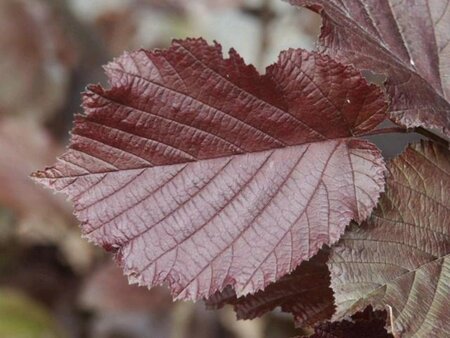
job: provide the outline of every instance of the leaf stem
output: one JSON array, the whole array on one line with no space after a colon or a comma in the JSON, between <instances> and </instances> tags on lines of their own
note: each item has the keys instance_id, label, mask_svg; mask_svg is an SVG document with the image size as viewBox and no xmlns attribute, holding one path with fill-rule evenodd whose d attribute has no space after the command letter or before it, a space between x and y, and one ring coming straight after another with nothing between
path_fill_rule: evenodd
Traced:
<instances>
[{"instance_id":1,"label":"leaf stem","mask_svg":"<svg viewBox=\"0 0 450 338\"><path fill-rule=\"evenodd\" d=\"M394 320L394 318L392 306L388 305L386 305L388 309L389 318L390 322L390 326L391 332L394 337L394 338L398 338L398 337L395 331Z\"/></svg>"},{"instance_id":2,"label":"leaf stem","mask_svg":"<svg viewBox=\"0 0 450 338\"><path fill-rule=\"evenodd\" d=\"M432 132L425 128L421 127L417 127L413 129L413 131L432 140L441 145L442 145L448 149L450 148L450 144L448 140L441 136Z\"/></svg>"},{"instance_id":3,"label":"leaf stem","mask_svg":"<svg viewBox=\"0 0 450 338\"><path fill-rule=\"evenodd\" d=\"M392 127L388 128L383 128L370 131L364 134L364 136L368 136L375 135L391 133L404 133L411 132L407 129L402 127Z\"/></svg>"}]
</instances>

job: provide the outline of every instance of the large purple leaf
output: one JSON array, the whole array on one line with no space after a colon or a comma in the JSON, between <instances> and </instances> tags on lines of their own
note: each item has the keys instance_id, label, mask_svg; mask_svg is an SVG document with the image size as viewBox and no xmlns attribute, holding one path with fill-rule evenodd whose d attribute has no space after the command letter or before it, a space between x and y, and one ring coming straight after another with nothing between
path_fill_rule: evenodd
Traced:
<instances>
[{"instance_id":1,"label":"large purple leaf","mask_svg":"<svg viewBox=\"0 0 450 338\"><path fill-rule=\"evenodd\" d=\"M106 67L112 89L90 86L84 96L85 114L77 116L69 149L58 160L55 166L33 174L40 182L68 195L73 202L85 236L93 242L113 251L131 281L150 286L166 283L178 299L202 299L231 284L239 296L262 289L314 255L323 245L336 242L351 219L361 221L370 214L384 185L384 162L377 148L368 142L354 138L370 131L384 119L386 106L382 93L377 87L368 84L354 68L334 62L330 57L299 50L290 50L281 54L277 63L268 68L265 75L259 75L253 66L247 66L233 49L225 60L219 45L210 46L202 39L177 41L167 50L145 51L124 54Z\"/></svg>"},{"instance_id":2,"label":"large purple leaf","mask_svg":"<svg viewBox=\"0 0 450 338\"><path fill-rule=\"evenodd\" d=\"M391 101L391 118L407 127L415 127L420 126L439 129L449 136L450 114L450 0L416 0L412 1L392 0L288 0L291 4L305 6L323 15L323 24L320 41L323 50L342 61L353 64L360 69L366 69L385 74L388 78L386 85Z\"/></svg>"},{"instance_id":3,"label":"large purple leaf","mask_svg":"<svg viewBox=\"0 0 450 338\"><path fill-rule=\"evenodd\" d=\"M391 306L395 335L405 337L450 337L450 312L447 307L450 296L450 212L449 192L450 188L450 152L433 144L424 142L409 147L404 154L393 160L388 167L391 175L388 179L386 193L380 200L380 204L367 223L346 233L338 244L333 248L329 263L337 307L336 318L342 318L371 304L376 308L384 310Z\"/></svg>"}]
</instances>

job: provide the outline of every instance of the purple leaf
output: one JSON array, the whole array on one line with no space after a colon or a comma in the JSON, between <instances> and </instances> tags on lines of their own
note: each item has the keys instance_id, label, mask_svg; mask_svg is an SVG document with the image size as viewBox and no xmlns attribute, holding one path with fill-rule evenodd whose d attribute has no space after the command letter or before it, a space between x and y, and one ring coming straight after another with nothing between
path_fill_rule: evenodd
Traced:
<instances>
[{"instance_id":1,"label":"purple leaf","mask_svg":"<svg viewBox=\"0 0 450 338\"><path fill-rule=\"evenodd\" d=\"M450 204L449 200L450 182L449 178L450 172L449 151L428 141L411 146L401 155L390 162L388 166L390 173L385 194L380 200L380 205L366 223L347 232L332 250L329 263L331 275L331 282L336 300L337 310L334 318L343 318L371 304L375 309L386 310L392 308L393 333L402 337L445 337L450 335L450 313L447 306L450 295L449 281L450 273Z\"/></svg>"},{"instance_id":2,"label":"purple leaf","mask_svg":"<svg viewBox=\"0 0 450 338\"><path fill-rule=\"evenodd\" d=\"M268 285L265 289L254 294L237 298L235 293L231 288L227 288L221 292L210 297L206 302L207 307L213 309L221 308L225 305L229 304L233 305L239 319L253 319L261 316L267 312L274 310L276 307L280 307L283 312L291 313L294 317L296 326L301 327L314 324L325 320L329 320L335 311L333 294L330 285L330 277L328 268L326 264L329 256L327 251L319 251L319 253L308 261L305 261L290 274L283 277L276 282Z\"/></svg>"},{"instance_id":3,"label":"purple leaf","mask_svg":"<svg viewBox=\"0 0 450 338\"><path fill-rule=\"evenodd\" d=\"M233 49L225 60L219 45L210 46L201 38L174 42L169 49L150 52L142 50L125 54L106 67L111 89L90 86L84 96L84 114L77 116L69 148L52 167L34 174L38 181L69 196L73 203L85 237L108 250L114 251L130 281L149 286L168 284L173 295L180 299L201 299L232 285L238 296L257 291L295 269L301 262L310 258L324 245L336 242L351 219L362 221L370 214L384 185L384 162L378 149L367 141L354 139L373 130L385 117L386 104L382 93L376 86L368 84L354 68L337 63L327 56L300 50L290 50L282 53L277 63L269 67L265 75L259 75L253 66L247 66Z\"/></svg>"},{"instance_id":4,"label":"purple leaf","mask_svg":"<svg viewBox=\"0 0 450 338\"><path fill-rule=\"evenodd\" d=\"M365 69L386 75L388 79L386 85L391 100L390 111L391 117L397 122L407 127L418 127L437 128L450 137L450 5L448 0L422 0L410 1L388 0L286 0L294 5L305 6L321 14L323 23L320 39L321 50L343 62L353 64L360 69Z\"/></svg>"}]
</instances>

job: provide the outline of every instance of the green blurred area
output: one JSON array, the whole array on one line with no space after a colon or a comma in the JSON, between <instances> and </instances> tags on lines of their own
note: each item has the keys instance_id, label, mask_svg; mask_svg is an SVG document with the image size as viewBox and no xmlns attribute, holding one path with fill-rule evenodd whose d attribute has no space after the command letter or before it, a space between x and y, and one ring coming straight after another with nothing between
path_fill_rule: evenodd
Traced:
<instances>
[{"instance_id":1,"label":"green blurred area","mask_svg":"<svg viewBox=\"0 0 450 338\"><path fill-rule=\"evenodd\" d=\"M62 338L66 337L57 327L56 323L49 312L45 308L19 292L11 289L0 289L0 337L29 338Z\"/></svg>"}]
</instances>

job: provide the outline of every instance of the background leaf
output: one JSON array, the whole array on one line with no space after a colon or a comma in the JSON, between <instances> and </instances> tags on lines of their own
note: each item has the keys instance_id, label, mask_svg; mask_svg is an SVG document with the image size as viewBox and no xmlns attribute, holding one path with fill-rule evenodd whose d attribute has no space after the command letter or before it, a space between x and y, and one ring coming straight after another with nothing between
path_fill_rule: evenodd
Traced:
<instances>
[{"instance_id":1,"label":"background leaf","mask_svg":"<svg viewBox=\"0 0 450 338\"><path fill-rule=\"evenodd\" d=\"M280 307L283 312L291 313L294 317L296 326L301 327L307 325L312 325L318 322L330 319L334 312L334 300L332 291L330 287L330 278L328 268L326 264L328 257L328 252L320 250L318 254L308 261L303 262L299 267L290 274L283 277L278 281L267 286L265 290L253 294L238 298L231 288L227 288L223 292L213 295L210 299L206 300L207 307L215 309L219 308L227 304L232 304L237 314L238 319L253 319L261 316L267 312L274 310L276 307Z\"/></svg>"},{"instance_id":2,"label":"background leaf","mask_svg":"<svg viewBox=\"0 0 450 338\"><path fill-rule=\"evenodd\" d=\"M345 320L338 322L328 322L317 325L314 330L316 332L310 338L362 338L360 337L369 338L393 338L392 334L388 334L385 328L386 318L386 311L374 311L369 307L362 312L359 312L352 316L349 320Z\"/></svg>"},{"instance_id":3,"label":"background leaf","mask_svg":"<svg viewBox=\"0 0 450 338\"><path fill-rule=\"evenodd\" d=\"M287 0L294 5L305 6L321 14L323 19L323 25L320 37L321 50L347 63L353 64L360 69L366 69L386 75L388 79L386 84L388 93L391 99L390 112L393 119L407 127L415 127L420 126L439 129L449 137L450 115L450 9L449 0L421 0L417 1L375 0Z\"/></svg>"},{"instance_id":4,"label":"background leaf","mask_svg":"<svg viewBox=\"0 0 450 338\"><path fill-rule=\"evenodd\" d=\"M360 221L369 215L384 184L384 162L377 148L366 141L353 139L370 131L384 119L386 106L381 92L375 85L368 85L357 70L335 62L327 56L292 49L281 54L279 60L262 76L251 66L246 65L233 49L225 60L219 45L210 46L201 38L174 42L170 50L128 52L106 67L112 89L90 86L84 97L85 114L77 117L69 150L59 158L55 166L33 174L41 183L66 193L75 204L75 214L81 222L84 235L93 242L113 251L131 281L150 286L166 283L178 299L202 299L229 285L234 286L238 296L257 291L295 269L297 265L313 256L323 245L336 242L351 218Z\"/></svg>"},{"instance_id":5,"label":"background leaf","mask_svg":"<svg viewBox=\"0 0 450 338\"><path fill-rule=\"evenodd\" d=\"M450 291L449 281L450 273L449 197L450 185L449 176L450 170L449 151L428 141L410 146L401 156L391 161L388 167L391 175L388 179L386 193L380 200L380 204L368 222L359 228L355 227L343 236L341 241L333 248L329 263L337 307L336 318L341 318L362 309L369 304L384 311L388 305L392 307L394 322L394 333L407 337L422 337L445 336L450 334L450 313L447 308Z\"/></svg>"}]
</instances>

